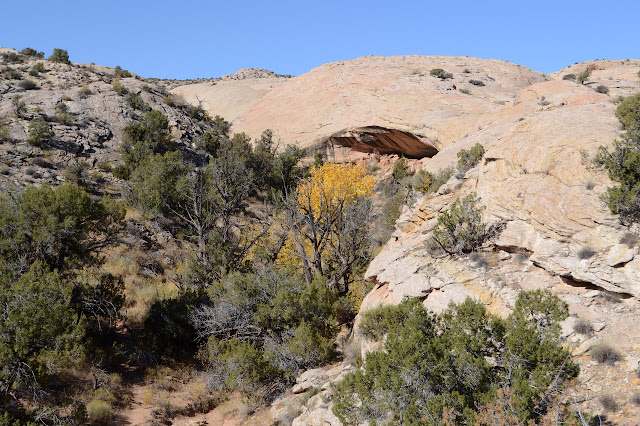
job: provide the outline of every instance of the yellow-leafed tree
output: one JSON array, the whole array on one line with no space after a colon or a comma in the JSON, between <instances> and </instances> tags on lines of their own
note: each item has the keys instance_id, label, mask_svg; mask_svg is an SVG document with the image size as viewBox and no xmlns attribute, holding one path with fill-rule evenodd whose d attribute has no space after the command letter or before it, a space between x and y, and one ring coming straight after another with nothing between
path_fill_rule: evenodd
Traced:
<instances>
[{"instance_id":1,"label":"yellow-leafed tree","mask_svg":"<svg viewBox=\"0 0 640 426\"><path fill-rule=\"evenodd\" d=\"M295 256L300 262L307 281L311 282L315 274L327 277L327 286L337 286L340 293L346 293L352 277L353 268L368 259L369 236L370 232L368 223L371 215L371 206L370 197L375 181L363 167L355 165L343 165L328 163L312 169L309 177L298 186L295 196L289 206L289 236L282 253L282 257Z\"/></svg>"}]
</instances>

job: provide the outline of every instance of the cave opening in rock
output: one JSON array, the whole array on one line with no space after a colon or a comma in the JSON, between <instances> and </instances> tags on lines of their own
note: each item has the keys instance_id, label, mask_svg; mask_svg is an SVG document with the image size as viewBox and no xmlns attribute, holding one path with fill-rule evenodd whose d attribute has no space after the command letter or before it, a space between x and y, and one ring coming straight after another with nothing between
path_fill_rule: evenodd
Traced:
<instances>
[{"instance_id":1,"label":"cave opening in rock","mask_svg":"<svg viewBox=\"0 0 640 426\"><path fill-rule=\"evenodd\" d=\"M406 131L378 126L367 126L343 130L332 135L328 138L328 142L335 146L347 147L356 151L368 153L393 154L403 155L408 158L418 159L426 157L432 157L439 151L434 145L429 142L428 138Z\"/></svg>"}]
</instances>

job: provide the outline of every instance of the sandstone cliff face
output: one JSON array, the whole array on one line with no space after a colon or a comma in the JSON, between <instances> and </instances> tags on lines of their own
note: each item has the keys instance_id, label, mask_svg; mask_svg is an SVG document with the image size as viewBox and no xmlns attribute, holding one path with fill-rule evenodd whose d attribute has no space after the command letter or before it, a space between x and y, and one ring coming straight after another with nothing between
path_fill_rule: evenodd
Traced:
<instances>
[{"instance_id":1,"label":"sandstone cliff face","mask_svg":"<svg viewBox=\"0 0 640 426\"><path fill-rule=\"evenodd\" d=\"M247 69L239 71L235 74L201 83L182 85L171 90L172 93L195 105L201 104L212 116L220 115L228 121L233 123L252 105L263 97L270 91L275 89L286 83L289 79L266 70Z\"/></svg>"},{"instance_id":2,"label":"sandstone cliff face","mask_svg":"<svg viewBox=\"0 0 640 426\"><path fill-rule=\"evenodd\" d=\"M608 211L599 197L611 183L603 172L594 169L588 157L593 156L600 145L609 145L619 134L620 126L614 114L615 106L610 96L598 93L586 86L567 81L551 81L533 84L518 95L512 105L492 114L485 114L486 126L440 151L435 157L423 161L425 169L432 171L454 164L459 150L480 142L487 151L481 165L456 184L451 181L442 194L425 198L416 204L398 228L396 235L383 251L372 263L367 274L369 278L393 286L425 276L419 267L430 263L423 244L436 222L437 213L459 196L474 190L482 199L486 222L505 221L506 228L495 242L497 246L511 252L527 253L533 263L551 275L593 284L606 290L640 296L639 264L635 257L635 248L627 247L619 241L626 231ZM627 86L640 90L638 81L626 81ZM590 256L584 256L589 250L595 252ZM390 271L403 271L402 275Z\"/></svg>"},{"instance_id":3,"label":"sandstone cliff face","mask_svg":"<svg viewBox=\"0 0 640 426\"><path fill-rule=\"evenodd\" d=\"M289 79L263 94L252 92L253 103L243 95L237 100L225 99L225 95L241 91L240 85L260 83L251 81L233 82L226 86L215 86L197 94L211 114L222 114L228 110L236 132L242 131L256 139L264 129L270 128L285 143L295 143L299 146L318 149L334 134L368 126L376 126L410 133L427 145L440 149L461 138L483 124L483 115L501 109L503 105L512 102L521 90L536 82L544 81L542 74L508 62L461 57L425 57L419 56L385 57L372 56L324 65L301 76ZM452 74L451 78L441 79L430 75L430 69L441 68ZM187 87L174 89L176 94L185 89L185 99L192 101L196 93ZM468 90L470 94L465 94L460 90ZM484 86L474 85L471 80ZM396 153L403 150L391 149Z\"/></svg>"}]
</instances>

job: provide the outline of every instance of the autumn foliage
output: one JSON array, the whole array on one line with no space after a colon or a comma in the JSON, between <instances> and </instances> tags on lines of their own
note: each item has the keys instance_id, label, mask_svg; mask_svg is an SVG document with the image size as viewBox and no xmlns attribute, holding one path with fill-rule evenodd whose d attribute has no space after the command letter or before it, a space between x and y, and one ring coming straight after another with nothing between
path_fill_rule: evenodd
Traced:
<instances>
[{"instance_id":1,"label":"autumn foliage","mask_svg":"<svg viewBox=\"0 0 640 426\"><path fill-rule=\"evenodd\" d=\"M317 216L322 216L328 209L337 214L344 204L352 203L363 197L369 197L375 184L373 176L369 175L364 167L356 165L327 163L311 170L309 178L300 185L297 194L298 208L302 211L311 210Z\"/></svg>"},{"instance_id":2,"label":"autumn foliage","mask_svg":"<svg viewBox=\"0 0 640 426\"><path fill-rule=\"evenodd\" d=\"M342 165L327 163L312 169L309 177L299 185L294 200L289 209L290 234L280 255L280 261L300 265L309 283L315 274L327 277L329 286L338 286L342 292L347 292L353 268L361 260L367 256L368 238L368 221L371 207L369 199L375 184L374 178L368 174L364 167L355 165Z\"/></svg>"}]
</instances>

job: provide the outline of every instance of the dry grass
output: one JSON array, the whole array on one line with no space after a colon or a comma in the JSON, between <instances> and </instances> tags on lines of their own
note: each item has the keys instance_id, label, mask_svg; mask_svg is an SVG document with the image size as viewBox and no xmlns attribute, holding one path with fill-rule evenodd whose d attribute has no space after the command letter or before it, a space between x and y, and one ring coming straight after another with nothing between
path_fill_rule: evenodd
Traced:
<instances>
[{"instance_id":1,"label":"dry grass","mask_svg":"<svg viewBox=\"0 0 640 426\"><path fill-rule=\"evenodd\" d=\"M573 328L573 330L577 333L585 335L592 335L593 333L593 328L589 321L583 319L579 319L575 324Z\"/></svg>"},{"instance_id":2,"label":"dry grass","mask_svg":"<svg viewBox=\"0 0 640 426\"><path fill-rule=\"evenodd\" d=\"M97 424L102 424L106 422L111 418L112 414L112 409L111 405L107 402L99 399L95 399L86 404L87 411L87 415L91 421Z\"/></svg>"},{"instance_id":3,"label":"dry grass","mask_svg":"<svg viewBox=\"0 0 640 426\"><path fill-rule=\"evenodd\" d=\"M604 410L608 412L613 412L618 411L619 407L619 405L615 397L609 394L605 394L601 396L600 396L599 400Z\"/></svg>"},{"instance_id":4,"label":"dry grass","mask_svg":"<svg viewBox=\"0 0 640 426\"><path fill-rule=\"evenodd\" d=\"M622 358L618 351L608 344L606 343L602 343L590 349L590 356L596 361L601 364L605 363L612 366L616 362L621 360Z\"/></svg>"},{"instance_id":5,"label":"dry grass","mask_svg":"<svg viewBox=\"0 0 640 426\"><path fill-rule=\"evenodd\" d=\"M172 281L168 280L168 276L175 276L177 272L163 264L159 265L162 269L160 273L150 276L141 275L142 269L141 265L153 262L158 263L156 259L151 257L143 251L138 249L130 249L123 246L119 246L105 253L106 263L102 266L105 271L124 280L125 286L125 314L132 324L141 324L146 317L150 307L154 302L178 296L178 288ZM183 263L176 263L174 267L182 267ZM165 258L155 254L156 258Z\"/></svg>"},{"instance_id":6,"label":"dry grass","mask_svg":"<svg viewBox=\"0 0 640 426\"><path fill-rule=\"evenodd\" d=\"M145 390L142 396L142 402L145 406L149 406L153 404L154 398L154 391L150 388Z\"/></svg>"}]
</instances>

